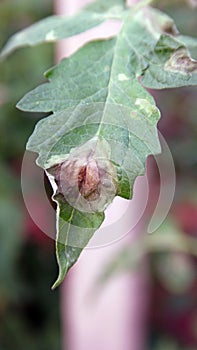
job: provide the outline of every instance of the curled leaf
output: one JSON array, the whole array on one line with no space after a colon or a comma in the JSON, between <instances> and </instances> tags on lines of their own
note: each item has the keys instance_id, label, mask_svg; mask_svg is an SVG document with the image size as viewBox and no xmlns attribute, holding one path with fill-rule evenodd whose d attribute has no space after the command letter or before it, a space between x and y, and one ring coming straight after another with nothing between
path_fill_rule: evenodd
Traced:
<instances>
[{"instance_id":1,"label":"curled leaf","mask_svg":"<svg viewBox=\"0 0 197 350\"><path fill-rule=\"evenodd\" d=\"M84 144L71 150L70 154L66 158L65 160L51 169L46 170L54 176L55 181L57 185L57 195L59 192L70 205L78 210L85 212L103 212L110 203L111 203L117 192L117 176L115 167L110 160L110 146L106 140L95 137Z\"/></svg>"}]
</instances>

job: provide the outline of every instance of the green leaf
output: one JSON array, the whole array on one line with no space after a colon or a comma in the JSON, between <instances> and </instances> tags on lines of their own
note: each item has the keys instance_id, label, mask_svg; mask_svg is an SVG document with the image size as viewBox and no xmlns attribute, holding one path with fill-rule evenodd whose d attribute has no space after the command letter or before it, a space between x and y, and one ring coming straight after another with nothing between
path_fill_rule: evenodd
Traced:
<instances>
[{"instance_id":1,"label":"green leaf","mask_svg":"<svg viewBox=\"0 0 197 350\"><path fill-rule=\"evenodd\" d=\"M125 8L125 1L121 0L111 1L98 1L88 6L75 15L71 16L51 16L42 20L19 32L13 35L9 40L3 49L1 53L0 57L3 58L8 55L13 51L18 48L26 46L33 46L41 43L48 42L52 42L56 41L60 39L68 38L88 30L99 25L105 21L109 19L121 19L122 13Z\"/></svg>"},{"instance_id":2,"label":"green leaf","mask_svg":"<svg viewBox=\"0 0 197 350\"><path fill-rule=\"evenodd\" d=\"M153 56L149 63L149 68L145 72L142 78L142 83L146 86L150 88L158 89L186 86L197 85L197 61L193 60L190 56L188 51L181 43L174 39L170 39L166 36L162 36L155 47Z\"/></svg>"},{"instance_id":3,"label":"green leaf","mask_svg":"<svg viewBox=\"0 0 197 350\"><path fill-rule=\"evenodd\" d=\"M179 35L179 34L172 19L168 16L157 10L150 8L144 8L138 11L132 21L130 40L132 44L131 53L131 59L130 63L133 68L133 74L137 74L138 77L141 77L141 83L148 88L159 89L193 85L197 85L197 62L191 58L189 51L197 47L197 39L187 37Z\"/></svg>"},{"instance_id":4,"label":"green leaf","mask_svg":"<svg viewBox=\"0 0 197 350\"><path fill-rule=\"evenodd\" d=\"M187 36L183 35L179 35L178 40L186 47L187 47L188 50L192 58L197 59L197 38Z\"/></svg>"},{"instance_id":5,"label":"green leaf","mask_svg":"<svg viewBox=\"0 0 197 350\"><path fill-rule=\"evenodd\" d=\"M143 84L150 87L159 88L178 86L195 83L195 62L192 62L188 71L182 59L183 52L188 52L182 41L177 39L178 34L173 22L169 17L156 10L148 8L129 10L124 17L122 30L116 38L91 42L83 47L71 57L65 59L57 66L49 70L45 75L49 81L28 93L17 105L21 110L54 113L38 123L27 144L27 149L39 153L37 164L46 170L54 190L54 199L57 204L57 256L60 273L54 287L60 284L68 270L77 260L82 250L88 243L94 233L104 220L104 211L117 195L128 199L132 198L133 185L137 176L144 174L146 158L151 154L156 154L160 152L160 147L156 126L160 115L153 99L140 83L139 77ZM175 62L180 69L174 73Z\"/></svg>"},{"instance_id":6,"label":"green leaf","mask_svg":"<svg viewBox=\"0 0 197 350\"><path fill-rule=\"evenodd\" d=\"M83 213L77 210L72 207L60 196L56 196L56 200L59 206L60 210L60 214L58 220L59 229L58 232L58 238L56 242L57 256L58 263L59 267L59 274L58 278L54 284L52 288L56 288L63 280L65 276L68 271L77 260L82 250L88 243L91 237L101 224L104 219L104 213Z\"/></svg>"},{"instance_id":7,"label":"green leaf","mask_svg":"<svg viewBox=\"0 0 197 350\"><path fill-rule=\"evenodd\" d=\"M131 78L129 60L129 56L131 49L130 32L131 21L129 17L117 39L93 42L85 46L70 58L64 60L56 67L47 72L46 75L50 82L39 87L25 96L17 106L23 110L53 112L55 113L39 122L27 145L28 149L39 153L38 164L46 169L52 182L51 175L55 180L54 192L63 196L64 202L60 204L59 195L55 196L58 205L60 217L58 221L57 254L60 267L60 274L57 284L61 282L64 275L77 258L91 236L98 226L98 222L89 232L90 215L94 223L99 216L99 226L103 220L103 211L117 194L128 199L132 197L132 190L134 181L137 176L144 174L146 157L150 154L160 152L156 124L159 118L159 113L152 98L140 84L136 78ZM108 181L110 191L107 192L106 187L101 185L99 190L101 194L98 200L79 205L77 196L72 193L73 199L66 192L66 188L62 189L60 176L65 176L62 167L63 163L65 169L74 164L79 159L87 156L90 151L100 170L99 174L104 171L103 182ZM83 227L84 222L88 235L83 237L83 232L74 228L73 220L80 215L79 228ZM63 210L69 211L68 204L73 210L72 215L68 217L61 215ZM73 253L66 254L67 251L71 246L75 248ZM72 245L66 240L71 237ZM58 169L58 164L61 164L61 173ZM68 184L69 175L64 182ZM76 235L75 244L73 244L73 239ZM64 223L62 231L62 216ZM81 170L79 163L77 170ZM87 224L87 212L89 216Z\"/></svg>"}]
</instances>

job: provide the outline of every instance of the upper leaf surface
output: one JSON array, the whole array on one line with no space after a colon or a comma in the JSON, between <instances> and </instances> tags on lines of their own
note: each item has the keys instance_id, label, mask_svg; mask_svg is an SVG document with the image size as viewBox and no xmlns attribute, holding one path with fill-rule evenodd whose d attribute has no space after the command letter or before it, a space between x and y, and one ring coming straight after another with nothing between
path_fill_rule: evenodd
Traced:
<instances>
[{"instance_id":1,"label":"upper leaf surface","mask_svg":"<svg viewBox=\"0 0 197 350\"><path fill-rule=\"evenodd\" d=\"M68 271L73 265L77 260L83 249L88 243L90 239L94 233L100 226L104 219L104 213L87 213L78 211L77 209L72 207L64 200L62 196L58 195L55 197L59 207L59 216L57 217L58 223L58 234L56 243L56 247L57 257L59 268L59 275L57 279L52 288L56 288L63 280L65 276Z\"/></svg>"},{"instance_id":2,"label":"upper leaf surface","mask_svg":"<svg viewBox=\"0 0 197 350\"><path fill-rule=\"evenodd\" d=\"M22 30L15 34L10 38L5 46L2 51L0 57L2 58L8 55L17 48L27 46L33 46L41 43L48 42L52 42L73 36L97 26L102 23L108 19L121 19L122 14L125 9L125 2L121 0L110 1L106 1L100 0L88 6L75 15L71 16L51 16L40 21Z\"/></svg>"},{"instance_id":3,"label":"upper leaf surface","mask_svg":"<svg viewBox=\"0 0 197 350\"><path fill-rule=\"evenodd\" d=\"M197 61L193 60L190 55L189 50L197 47L197 39L179 35L179 33L172 19L165 14L157 10L150 8L144 8L138 11L132 21L130 39L132 44L131 47L131 61L130 61L134 75L141 77L142 84L149 88L158 89L178 87L182 86L197 85Z\"/></svg>"},{"instance_id":4,"label":"upper leaf surface","mask_svg":"<svg viewBox=\"0 0 197 350\"><path fill-rule=\"evenodd\" d=\"M39 122L28 142L27 148L40 154L37 163L46 170L54 187L55 199L58 205L58 221L57 254L60 270L60 274L55 286L61 282L68 269L73 265L95 231L103 221L105 208L113 199L117 195L127 198L131 198L134 179L145 172L145 160L149 154L154 154L160 151L156 125L159 118L159 113L152 98L138 81L139 76L144 85L155 88L161 88L196 84L196 62L191 60L182 36L179 36L172 20L158 11L148 8L137 11L130 11L125 15L123 27L116 39L98 41L87 44L72 56L64 60L57 66L49 70L46 75L49 81L29 93L18 103L18 107L23 110L43 112L53 112L53 114Z\"/></svg>"},{"instance_id":5,"label":"upper leaf surface","mask_svg":"<svg viewBox=\"0 0 197 350\"><path fill-rule=\"evenodd\" d=\"M135 78L132 79L130 74L129 55L131 48L128 36L130 32L128 27L131 23L129 19L117 40L115 39L91 43L84 47L71 57L62 61L60 65L54 68L47 73L50 83L44 84L28 94L19 102L18 107L25 110L36 111L55 111L55 114L39 122L26 147L39 153L40 157L37 163L45 168L52 166L57 159L63 159L64 154L68 154L73 147L77 147L97 135L104 138L111 145L111 160L127 170L132 184L136 176L144 172L146 155L159 151L156 124L159 118L159 114L152 97L144 89ZM126 195L129 199L132 192Z\"/></svg>"},{"instance_id":6,"label":"upper leaf surface","mask_svg":"<svg viewBox=\"0 0 197 350\"><path fill-rule=\"evenodd\" d=\"M152 98L131 73L130 54L132 46L130 38L131 21L129 17L117 39L106 40L89 43L72 56L64 60L57 66L48 71L46 75L50 82L42 85L28 94L19 102L18 107L25 110L36 111L55 112L38 123L27 145L28 149L39 153L38 164L44 168L55 179L56 187L54 185L55 199L58 204L58 222L57 255L60 268L60 274L55 286L59 284L68 270L77 259L83 248L104 219L103 211L116 195L128 198L132 197L133 182L138 175L144 174L146 157L150 154L160 152L156 125L159 118L159 113ZM86 171L85 181L82 176L83 187L81 187L81 174ZM93 196L93 201L88 201L89 195L88 188ZM91 179L92 170L94 181L90 184L87 179ZM97 182L95 174L99 177ZM80 194L78 189L80 184Z\"/></svg>"}]
</instances>

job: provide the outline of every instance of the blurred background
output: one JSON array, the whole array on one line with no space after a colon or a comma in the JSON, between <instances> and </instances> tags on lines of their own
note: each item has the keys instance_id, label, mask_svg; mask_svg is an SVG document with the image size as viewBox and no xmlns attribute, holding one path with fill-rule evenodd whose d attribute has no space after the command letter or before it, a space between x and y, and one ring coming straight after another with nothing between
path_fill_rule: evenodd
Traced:
<instances>
[{"instance_id":1,"label":"blurred background","mask_svg":"<svg viewBox=\"0 0 197 350\"><path fill-rule=\"evenodd\" d=\"M20 170L26 142L41 114L24 113L15 109L15 104L24 94L44 81L43 72L54 64L54 45L47 45L19 50L0 64L0 234L0 350L24 349L51 350L61 349L61 333L60 290L51 291L50 287L57 274L54 242L41 232L31 219L23 202L20 184ZM147 246L145 254L149 266L150 282L150 292L147 320L147 350L197 350L197 208L197 97L197 87L159 91L151 91L162 113L162 118L158 125L169 146L175 162L177 180L175 198L169 215L158 234L162 237L167 233L176 235L177 243L164 248L162 238L156 248ZM36 21L53 13L53 0L32 1L20 0L0 0L0 48L4 45L9 36ZM185 35L197 36L197 9L194 1L169 1L155 1L154 5L169 13L175 20L179 30ZM150 160L149 182L156 192L159 185L159 176L153 159ZM114 259L123 266L122 273L129 268L131 274L137 264L121 264L122 253ZM41 203L43 199L32 197L32 202ZM193 52L193 58L197 57L197 52Z\"/></svg>"},{"instance_id":2,"label":"blurred background","mask_svg":"<svg viewBox=\"0 0 197 350\"><path fill-rule=\"evenodd\" d=\"M40 117L32 114L22 113L15 108L16 103L26 91L33 88L43 81L43 72L53 65L53 46L48 45L29 50L22 50L0 63L0 170L1 174L0 187L0 350L22 349L55 350L60 348L60 324L59 301L59 290L51 292L51 285L57 274L54 242L41 232L31 219L23 202L20 183L20 169L27 139L33 130L34 125ZM0 47L4 44L7 38L16 31L52 13L52 1L48 0L22 1L0 0ZM38 204L41 200L32 196L32 200Z\"/></svg>"}]
</instances>

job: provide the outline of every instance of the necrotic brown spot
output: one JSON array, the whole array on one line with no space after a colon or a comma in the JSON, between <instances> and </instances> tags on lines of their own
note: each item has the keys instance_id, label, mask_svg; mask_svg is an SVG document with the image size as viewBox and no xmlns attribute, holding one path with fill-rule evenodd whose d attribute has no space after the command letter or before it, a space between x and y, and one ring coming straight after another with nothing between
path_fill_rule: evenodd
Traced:
<instances>
[{"instance_id":1,"label":"necrotic brown spot","mask_svg":"<svg viewBox=\"0 0 197 350\"><path fill-rule=\"evenodd\" d=\"M165 69L168 70L176 72L180 72L188 74L189 73L197 73L197 61L192 59L186 49L178 49L180 50L176 51L166 63L165 65Z\"/></svg>"},{"instance_id":2,"label":"necrotic brown spot","mask_svg":"<svg viewBox=\"0 0 197 350\"><path fill-rule=\"evenodd\" d=\"M92 161L88 163L84 166L82 166L78 174L78 187L80 192L83 197L91 201L96 199L99 197L99 193L98 188L100 181L99 170L97 164L95 160L90 160Z\"/></svg>"},{"instance_id":3,"label":"necrotic brown spot","mask_svg":"<svg viewBox=\"0 0 197 350\"><path fill-rule=\"evenodd\" d=\"M81 167L81 168L78 175L78 187L81 192L81 189L83 185L84 180L86 176L86 166L85 166Z\"/></svg>"}]
</instances>

